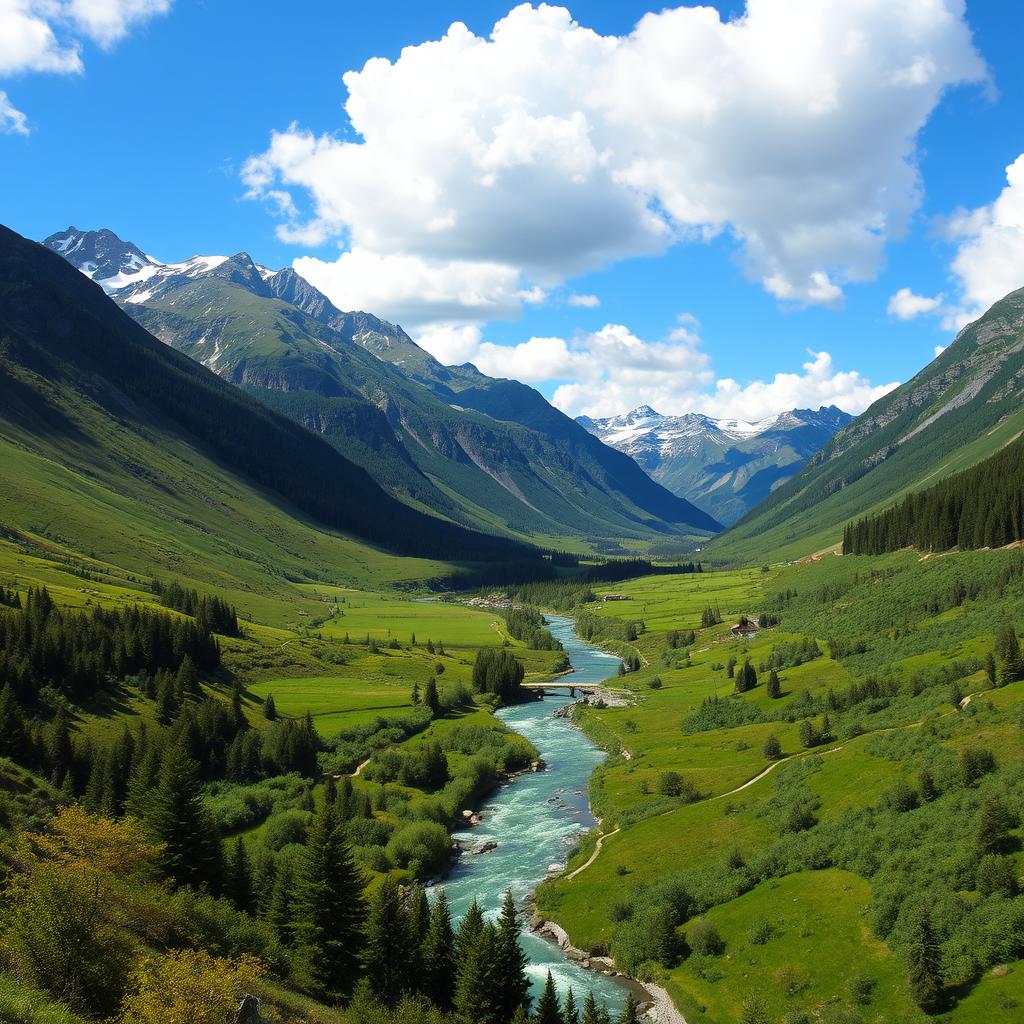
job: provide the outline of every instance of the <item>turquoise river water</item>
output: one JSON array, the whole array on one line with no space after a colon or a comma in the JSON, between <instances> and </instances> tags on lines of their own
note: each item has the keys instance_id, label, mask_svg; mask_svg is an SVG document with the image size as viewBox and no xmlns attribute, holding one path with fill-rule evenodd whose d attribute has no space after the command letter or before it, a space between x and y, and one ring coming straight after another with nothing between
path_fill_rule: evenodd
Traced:
<instances>
[{"instance_id":1,"label":"turquoise river water","mask_svg":"<svg viewBox=\"0 0 1024 1024\"><path fill-rule=\"evenodd\" d=\"M553 717L553 711L570 700L567 696L552 696L539 701L503 709L497 713L503 722L535 744L547 766L543 772L523 774L497 791L482 807L483 823L454 837L471 846L494 840L498 848L486 854L463 853L444 883L454 919L460 919L475 897L488 919L495 919L506 890L510 889L519 905L546 876L551 864L564 864L568 850L580 834L596 825L588 806L587 791L589 775L605 756L584 734L565 719ZM528 958L534 996L539 996L549 969L562 997L571 985L580 1004L589 989L617 1015L625 1003L627 989L621 981L585 969L563 956L558 946L526 930L520 938ZM605 680L617 669L617 659L577 639L573 619L552 615L547 617L548 627L561 642L575 671L560 681L593 683Z\"/></svg>"}]
</instances>

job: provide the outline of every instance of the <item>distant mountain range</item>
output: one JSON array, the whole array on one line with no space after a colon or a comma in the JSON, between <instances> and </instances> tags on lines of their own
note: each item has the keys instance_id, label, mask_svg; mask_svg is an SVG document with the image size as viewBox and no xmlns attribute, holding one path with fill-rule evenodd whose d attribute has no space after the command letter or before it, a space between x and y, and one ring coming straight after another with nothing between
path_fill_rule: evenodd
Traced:
<instances>
[{"instance_id":1,"label":"distant mountain range","mask_svg":"<svg viewBox=\"0 0 1024 1024\"><path fill-rule=\"evenodd\" d=\"M549 404L538 392L516 381L488 378L471 365L444 367L397 326L364 312L344 312L290 269L272 271L255 263L245 252L230 256L197 256L180 263L164 264L108 230L82 231L72 227L43 242L104 289L134 319L161 340L319 434L402 502L474 529L507 534L553 546L579 537L601 551L616 552L619 541L707 536L721 528L717 519L653 481L627 456L606 445Z\"/></svg>"},{"instance_id":2,"label":"distant mountain range","mask_svg":"<svg viewBox=\"0 0 1024 1024\"><path fill-rule=\"evenodd\" d=\"M649 475L677 495L701 507L725 525L733 524L803 467L809 458L829 441L837 431L851 422L854 417L833 406L789 411L752 423L738 420L716 419L696 413L674 416L664 416L645 404L625 415L599 419L580 416L576 421L608 445L631 456Z\"/></svg>"},{"instance_id":3,"label":"distant mountain range","mask_svg":"<svg viewBox=\"0 0 1024 1024\"><path fill-rule=\"evenodd\" d=\"M914 377L873 404L867 411L843 429L796 474L711 546L717 555L729 560L805 554L838 543L847 522L885 508L907 493L927 488L953 473L974 466L1024 434L1024 287L1007 295L959 333L953 343Z\"/></svg>"}]
</instances>

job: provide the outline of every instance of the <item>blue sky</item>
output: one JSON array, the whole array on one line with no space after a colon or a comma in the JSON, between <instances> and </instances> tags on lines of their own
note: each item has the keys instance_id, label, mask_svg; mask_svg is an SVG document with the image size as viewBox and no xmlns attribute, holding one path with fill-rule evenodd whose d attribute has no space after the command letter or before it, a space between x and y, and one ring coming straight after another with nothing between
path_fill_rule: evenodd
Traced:
<instances>
[{"instance_id":1,"label":"blue sky","mask_svg":"<svg viewBox=\"0 0 1024 1024\"><path fill-rule=\"evenodd\" d=\"M631 37L650 5L630 2L571 4L572 19L520 10L497 43L487 41L511 3L265 3L260 0L64 0L60 13L33 0L0 0L0 83L9 131L0 135L0 220L35 239L67 226L109 227L163 260L245 250L267 266L297 265L339 303L398 320L442 359L471 359L488 372L524 378L572 413L619 413L644 400L662 409L757 417L787 406L835 400L856 413L886 385L910 378L967 318L1024 278L1024 161L1018 186L1007 186L1007 168L1024 153L1024 74L1017 50L1024 18L1015 4L906 1L836 4L829 24L816 24L811 0L765 0L658 16ZM15 18L43 26L51 37L14 35ZM349 124L343 74L350 71L358 110ZM920 174L918 193L906 173L906 153ZM459 20L467 31L430 48ZM457 127L468 106L472 146Z\"/></svg>"}]
</instances>

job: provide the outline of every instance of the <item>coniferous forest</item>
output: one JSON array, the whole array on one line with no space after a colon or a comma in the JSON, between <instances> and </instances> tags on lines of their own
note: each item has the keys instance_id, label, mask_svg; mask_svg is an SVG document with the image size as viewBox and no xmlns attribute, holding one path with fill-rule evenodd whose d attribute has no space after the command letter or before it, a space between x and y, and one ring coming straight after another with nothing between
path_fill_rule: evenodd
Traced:
<instances>
[{"instance_id":1,"label":"coniferous forest","mask_svg":"<svg viewBox=\"0 0 1024 1024\"><path fill-rule=\"evenodd\" d=\"M923 551L943 552L957 547L963 550L1000 547L1021 541L1024 536L1024 440L1018 439L1002 451L970 469L950 477L929 489L911 494L891 509L848 525L844 530L842 550L844 554L879 554L911 546Z\"/></svg>"}]
</instances>

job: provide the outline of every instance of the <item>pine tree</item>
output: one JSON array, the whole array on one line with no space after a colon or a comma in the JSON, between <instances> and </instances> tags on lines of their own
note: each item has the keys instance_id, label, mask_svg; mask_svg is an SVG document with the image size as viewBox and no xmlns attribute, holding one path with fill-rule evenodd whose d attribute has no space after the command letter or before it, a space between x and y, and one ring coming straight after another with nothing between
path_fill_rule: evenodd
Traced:
<instances>
[{"instance_id":1,"label":"pine tree","mask_svg":"<svg viewBox=\"0 0 1024 1024\"><path fill-rule=\"evenodd\" d=\"M0 755L20 763L28 757L28 747L24 715L15 695L13 688L8 681L0 691Z\"/></svg>"},{"instance_id":2,"label":"pine tree","mask_svg":"<svg viewBox=\"0 0 1024 1024\"><path fill-rule=\"evenodd\" d=\"M421 699L420 692L418 683L414 682L410 699L413 706L419 706Z\"/></svg>"},{"instance_id":3,"label":"pine tree","mask_svg":"<svg viewBox=\"0 0 1024 1024\"><path fill-rule=\"evenodd\" d=\"M45 761L53 784L59 786L71 772L74 766L74 759L67 713L60 708L46 735L44 751Z\"/></svg>"},{"instance_id":4,"label":"pine tree","mask_svg":"<svg viewBox=\"0 0 1024 1024\"><path fill-rule=\"evenodd\" d=\"M571 986L567 993L563 1010L564 1024L580 1024L580 1019L576 1004L574 993Z\"/></svg>"},{"instance_id":5,"label":"pine tree","mask_svg":"<svg viewBox=\"0 0 1024 1024\"><path fill-rule=\"evenodd\" d=\"M435 678L431 675L426 684L424 694L424 704L430 708L432 714L436 716L441 712L440 703L437 686Z\"/></svg>"},{"instance_id":6,"label":"pine tree","mask_svg":"<svg viewBox=\"0 0 1024 1024\"><path fill-rule=\"evenodd\" d=\"M294 904L295 890L294 875L291 862L286 860L277 872L266 915L267 922L270 924L278 938L284 945L289 946L294 943Z\"/></svg>"},{"instance_id":7,"label":"pine tree","mask_svg":"<svg viewBox=\"0 0 1024 1024\"><path fill-rule=\"evenodd\" d=\"M232 692L231 711L230 715L232 728L235 733L245 730L249 725L243 710L241 689L237 681L233 685Z\"/></svg>"},{"instance_id":8,"label":"pine tree","mask_svg":"<svg viewBox=\"0 0 1024 1024\"><path fill-rule=\"evenodd\" d=\"M224 895L240 910L251 913L254 909L253 873L243 838L238 836L225 863L225 876Z\"/></svg>"},{"instance_id":9,"label":"pine tree","mask_svg":"<svg viewBox=\"0 0 1024 1024\"><path fill-rule=\"evenodd\" d=\"M376 997L387 1007L393 1008L411 988L409 975L416 959L416 951L410 939L406 914L398 884L391 875L386 877L376 890L370 903L365 932L365 959L367 978Z\"/></svg>"},{"instance_id":10,"label":"pine tree","mask_svg":"<svg viewBox=\"0 0 1024 1024\"><path fill-rule=\"evenodd\" d=\"M159 860L166 873L180 885L189 885L198 890L206 888L216 891L219 885L221 870L221 850L214 826L205 808L198 763L188 754L181 743L175 743L164 750L160 767L157 786L145 804L145 822L153 837L163 845Z\"/></svg>"},{"instance_id":11,"label":"pine tree","mask_svg":"<svg viewBox=\"0 0 1024 1024\"><path fill-rule=\"evenodd\" d=\"M363 895L363 878L343 837L341 827L333 808L325 806L313 819L297 880L294 916L296 939L301 949L303 965L309 983L316 993L326 998L343 1000L350 996L360 975L366 907Z\"/></svg>"},{"instance_id":12,"label":"pine tree","mask_svg":"<svg viewBox=\"0 0 1024 1024\"><path fill-rule=\"evenodd\" d=\"M988 796L979 809L976 830L978 851L980 855L1004 853L1009 843L1009 834L1015 823L1011 814L1002 800L996 796Z\"/></svg>"},{"instance_id":13,"label":"pine tree","mask_svg":"<svg viewBox=\"0 0 1024 1024\"><path fill-rule=\"evenodd\" d=\"M548 970L544 991L539 1000L534 1019L535 1024L563 1024L563 1018L561 1008L550 970Z\"/></svg>"},{"instance_id":14,"label":"pine tree","mask_svg":"<svg viewBox=\"0 0 1024 1024\"><path fill-rule=\"evenodd\" d=\"M275 721L277 718L276 705L272 694L268 694L264 702L263 711L264 718L268 721Z\"/></svg>"},{"instance_id":15,"label":"pine tree","mask_svg":"<svg viewBox=\"0 0 1024 1024\"><path fill-rule=\"evenodd\" d=\"M781 694L780 680L776 669L771 669L767 684L767 693L769 698L774 699L778 699Z\"/></svg>"},{"instance_id":16,"label":"pine tree","mask_svg":"<svg viewBox=\"0 0 1024 1024\"><path fill-rule=\"evenodd\" d=\"M638 1004L632 992L628 992L627 1001L622 1013L618 1020L618 1024L639 1024L638 1009Z\"/></svg>"},{"instance_id":17,"label":"pine tree","mask_svg":"<svg viewBox=\"0 0 1024 1024\"><path fill-rule=\"evenodd\" d=\"M594 996L593 991L589 991L584 1003L582 1019L582 1024L609 1024L609 1013L604 1005L598 1005Z\"/></svg>"},{"instance_id":18,"label":"pine tree","mask_svg":"<svg viewBox=\"0 0 1024 1024\"><path fill-rule=\"evenodd\" d=\"M940 972L940 951L934 936L929 912L926 906L921 906L913 917L908 947L908 979L911 996L923 1011L930 1013L938 1009L942 994L942 984Z\"/></svg>"},{"instance_id":19,"label":"pine tree","mask_svg":"<svg viewBox=\"0 0 1024 1024\"><path fill-rule=\"evenodd\" d=\"M526 971L528 961L520 945L520 920L511 891L507 889L499 918L496 947L496 970L500 988L498 996L499 1008L503 1019L510 1019L520 1005L529 1011L530 997L530 983Z\"/></svg>"},{"instance_id":20,"label":"pine tree","mask_svg":"<svg viewBox=\"0 0 1024 1024\"><path fill-rule=\"evenodd\" d=\"M429 925L422 947L422 987L425 995L442 1010L450 1010L455 981L454 950L455 944L446 895L442 888L438 893L431 908Z\"/></svg>"},{"instance_id":21,"label":"pine tree","mask_svg":"<svg viewBox=\"0 0 1024 1024\"><path fill-rule=\"evenodd\" d=\"M419 950L425 941L430 924L430 906L425 889L420 885L414 883L408 892L406 900L408 915L408 926L410 943L414 949Z\"/></svg>"},{"instance_id":22,"label":"pine tree","mask_svg":"<svg viewBox=\"0 0 1024 1024\"><path fill-rule=\"evenodd\" d=\"M464 927L460 928L457 940L457 969L453 1006L455 1013L468 1022L475 1024L498 1024L502 1020L497 999L498 979L495 968L495 956L496 934L493 926L482 923L482 915L478 924L475 920L468 931Z\"/></svg>"}]
</instances>

